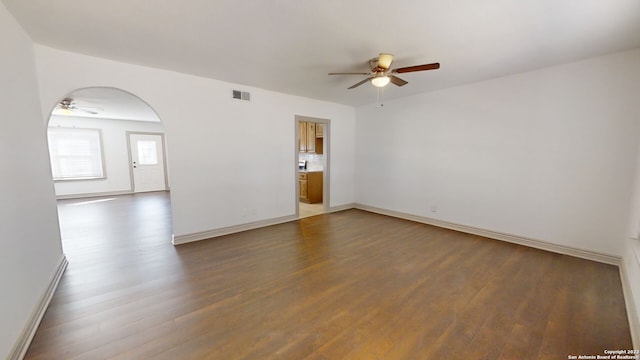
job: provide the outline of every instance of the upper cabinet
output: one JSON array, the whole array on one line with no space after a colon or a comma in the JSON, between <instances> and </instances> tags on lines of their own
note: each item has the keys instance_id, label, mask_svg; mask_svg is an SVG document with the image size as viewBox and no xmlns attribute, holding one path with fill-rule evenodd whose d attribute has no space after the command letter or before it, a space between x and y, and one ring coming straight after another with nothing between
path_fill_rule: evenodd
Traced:
<instances>
[{"instance_id":1,"label":"upper cabinet","mask_svg":"<svg viewBox=\"0 0 640 360\"><path fill-rule=\"evenodd\" d=\"M306 139L307 152L311 153L315 153L316 151L316 123L310 122L306 122L307 132L307 141Z\"/></svg>"},{"instance_id":2,"label":"upper cabinet","mask_svg":"<svg viewBox=\"0 0 640 360\"><path fill-rule=\"evenodd\" d=\"M307 122L299 122L299 151L302 152L322 154L323 152L323 127L321 123Z\"/></svg>"},{"instance_id":3,"label":"upper cabinet","mask_svg":"<svg viewBox=\"0 0 640 360\"><path fill-rule=\"evenodd\" d=\"M299 152L307 152L307 129L306 122L300 122L298 123L299 131L299 136L298 140L299 144Z\"/></svg>"}]
</instances>

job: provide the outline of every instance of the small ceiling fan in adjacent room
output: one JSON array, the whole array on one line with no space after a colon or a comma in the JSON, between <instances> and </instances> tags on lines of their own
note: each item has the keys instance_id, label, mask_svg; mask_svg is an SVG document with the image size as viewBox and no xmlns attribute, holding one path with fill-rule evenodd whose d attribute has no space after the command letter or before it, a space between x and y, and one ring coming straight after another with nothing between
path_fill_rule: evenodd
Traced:
<instances>
[{"instance_id":1,"label":"small ceiling fan in adjacent room","mask_svg":"<svg viewBox=\"0 0 640 360\"><path fill-rule=\"evenodd\" d=\"M396 74L439 69L440 65L439 63L434 63L390 69L393 58L393 54L384 53L380 53L379 57L373 58L368 61L370 72L333 72L328 75L365 75L369 77L349 87L348 89L353 89L369 81L370 81L373 86L380 88L384 87L390 83L392 83L397 86L405 86L408 82L396 76Z\"/></svg>"},{"instance_id":2,"label":"small ceiling fan in adjacent room","mask_svg":"<svg viewBox=\"0 0 640 360\"><path fill-rule=\"evenodd\" d=\"M76 113L80 112L86 114L95 115L100 113L103 109L97 107L83 106L79 106L75 103L74 98L66 97L59 102L54 110L54 112L60 115L74 115L72 114L81 115Z\"/></svg>"}]
</instances>

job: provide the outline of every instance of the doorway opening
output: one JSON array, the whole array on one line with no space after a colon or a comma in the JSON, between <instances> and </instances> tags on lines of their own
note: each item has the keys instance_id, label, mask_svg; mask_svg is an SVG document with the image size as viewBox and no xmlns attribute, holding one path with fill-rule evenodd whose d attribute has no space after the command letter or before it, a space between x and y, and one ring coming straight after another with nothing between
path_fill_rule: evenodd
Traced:
<instances>
[{"instance_id":1,"label":"doorway opening","mask_svg":"<svg viewBox=\"0 0 640 360\"><path fill-rule=\"evenodd\" d=\"M301 218L327 213L329 206L329 154L330 120L296 115L295 119L296 161L296 185L295 189L296 209L296 217Z\"/></svg>"},{"instance_id":2,"label":"doorway opening","mask_svg":"<svg viewBox=\"0 0 640 360\"><path fill-rule=\"evenodd\" d=\"M71 242L84 248L93 246L97 249L104 245L99 241L109 238L116 228L145 229L164 224L154 236L145 235L145 241L171 242L171 216L167 152L164 127L156 112L144 101L137 96L121 89L109 87L89 87L75 90L65 95L53 108L48 119L48 141L54 187L58 205L63 247L69 256ZM128 241L137 241L134 237L140 232L134 231ZM111 241L109 246L116 246L117 242ZM135 224L128 223L135 219Z\"/></svg>"}]
</instances>

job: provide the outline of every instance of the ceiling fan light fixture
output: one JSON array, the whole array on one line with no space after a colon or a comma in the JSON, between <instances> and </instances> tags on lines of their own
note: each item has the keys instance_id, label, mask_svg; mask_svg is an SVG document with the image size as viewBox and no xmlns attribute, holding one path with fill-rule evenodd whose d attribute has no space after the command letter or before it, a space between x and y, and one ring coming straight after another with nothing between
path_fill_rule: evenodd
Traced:
<instances>
[{"instance_id":1,"label":"ceiling fan light fixture","mask_svg":"<svg viewBox=\"0 0 640 360\"><path fill-rule=\"evenodd\" d=\"M376 87L380 87L378 88L384 87L389 84L390 80L391 79L387 76L386 75L382 76L374 77L375 78L371 79L371 84Z\"/></svg>"}]
</instances>

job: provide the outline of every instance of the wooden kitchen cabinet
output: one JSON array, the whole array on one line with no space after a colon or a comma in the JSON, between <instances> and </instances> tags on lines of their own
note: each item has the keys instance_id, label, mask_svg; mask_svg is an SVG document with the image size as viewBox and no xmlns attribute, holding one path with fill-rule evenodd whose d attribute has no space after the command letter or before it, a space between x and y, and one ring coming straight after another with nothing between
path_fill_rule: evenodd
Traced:
<instances>
[{"instance_id":1,"label":"wooden kitchen cabinet","mask_svg":"<svg viewBox=\"0 0 640 360\"><path fill-rule=\"evenodd\" d=\"M298 140L299 144L299 152L307 152L307 129L306 122L299 122L298 124L299 132L299 136Z\"/></svg>"},{"instance_id":2,"label":"wooden kitchen cabinet","mask_svg":"<svg viewBox=\"0 0 640 360\"><path fill-rule=\"evenodd\" d=\"M315 153L316 151L316 123L310 122L306 122L306 140L307 152L311 153Z\"/></svg>"},{"instance_id":3,"label":"wooden kitchen cabinet","mask_svg":"<svg viewBox=\"0 0 640 360\"><path fill-rule=\"evenodd\" d=\"M323 172L319 171L314 171L310 172L299 172L299 200L303 202L310 203L317 203L322 202L323 198Z\"/></svg>"},{"instance_id":4,"label":"wooden kitchen cabinet","mask_svg":"<svg viewBox=\"0 0 640 360\"><path fill-rule=\"evenodd\" d=\"M316 154L323 154L324 150L324 127L322 123L316 123L315 132L315 150Z\"/></svg>"},{"instance_id":5,"label":"wooden kitchen cabinet","mask_svg":"<svg viewBox=\"0 0 640 360\"><path fill-rule=\"evenodd\" d=\"M299 122L299 152L323 154L323 129L322 124L318 123L310 122Z\"/></svg>"}]
</instances>

